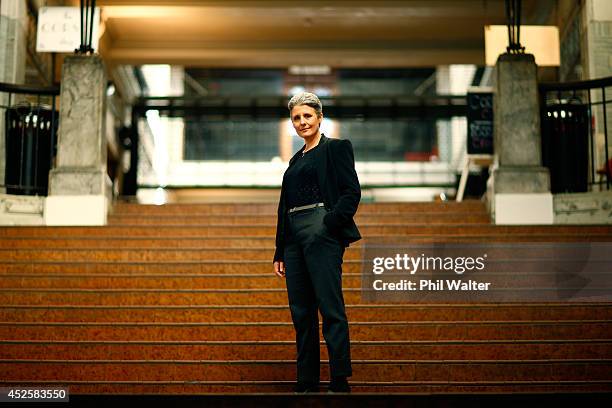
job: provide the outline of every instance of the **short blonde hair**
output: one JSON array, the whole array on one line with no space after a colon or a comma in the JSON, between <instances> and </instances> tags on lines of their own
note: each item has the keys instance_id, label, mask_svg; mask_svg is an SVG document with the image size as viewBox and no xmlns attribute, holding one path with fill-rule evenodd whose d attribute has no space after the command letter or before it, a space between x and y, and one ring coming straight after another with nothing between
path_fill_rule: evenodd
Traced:
<instances>
[{"instance_id":1,"label":"short blonde hair","mask_svg":"<svg viewBox=\"0 0 612 408\"><path fill-rule=\"evenodd\" d=\"M315 94L308 92L302 92L293 96L288 103L288 107L290 112L295 106L299 106L304 105L312 107L316 112L317 116L321 116L322 112L322 105L320 99Z\"/></svg>"}]
</instances>

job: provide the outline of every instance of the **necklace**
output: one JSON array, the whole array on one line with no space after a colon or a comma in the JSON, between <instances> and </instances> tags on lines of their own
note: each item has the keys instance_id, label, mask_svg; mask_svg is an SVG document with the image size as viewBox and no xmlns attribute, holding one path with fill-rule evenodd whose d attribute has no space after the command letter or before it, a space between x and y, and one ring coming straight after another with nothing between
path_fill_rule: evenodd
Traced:
<instances>
[{"instance_id":1,"label":"necklace","mask_svg":"<svg viewBox=\"0 0 612 408\"><path fill-rule=\"evenodd\" d=\"M320 142L320 138L319 141L314 147L313 147L307 150L305 148L302 152L301 155L302 159L308 151L312 150L318 146Z\"/></svg>"},{"instance_id":2,"label":"necklace","mask_svg":"<svg viewBox=\"0 0 612 408\"><path fill-rule=\"evenodd\" d=\"M301 157L303 158L307 152L308 152L314 149L315 147L316 149L316 146L312 148L311 149L302 151Z\"/></svg>"}]
</instances>

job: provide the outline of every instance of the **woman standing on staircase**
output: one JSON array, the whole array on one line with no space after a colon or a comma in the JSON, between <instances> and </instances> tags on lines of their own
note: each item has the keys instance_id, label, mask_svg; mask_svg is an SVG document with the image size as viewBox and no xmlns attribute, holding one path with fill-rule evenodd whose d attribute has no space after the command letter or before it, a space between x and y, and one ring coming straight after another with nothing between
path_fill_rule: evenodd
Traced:
<instances>
[{"instance_id":1,"label":"woman standing on staircase","mask_svg":"<svg viewBox=\"0 0 612 408\"><path fill-rule=\"evenodd\" d=\"M349 140L329 139L319 131L323 116L321 102L315 94L303 92L292 97L288 105L292 123L298 135L304 139L305 144L291 159L283 178L279 203L276 237L276 250L273 262L276 276L285 277L291 314L296 334L297 356L297 379L296 392L318 392L320 369L319 327L318 310L323 317L323 333L328 349L331 381L329 387L329 392L351 392L346 378L352 375L350 352L349 330L342 291L341 268L343 254L349 243L359 240L361 236L353 220L361 197L361 190L355 169L352 145Z\"/></svg>"}]
</instances>

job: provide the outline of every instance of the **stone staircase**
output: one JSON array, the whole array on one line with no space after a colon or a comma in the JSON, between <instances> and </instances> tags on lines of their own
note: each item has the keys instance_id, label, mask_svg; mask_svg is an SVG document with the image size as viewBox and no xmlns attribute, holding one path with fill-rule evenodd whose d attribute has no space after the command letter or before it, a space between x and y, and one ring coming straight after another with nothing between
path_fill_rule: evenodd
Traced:
<instances>
[{"instance_id":1,"label":"stone staircase","mask_svg":"<svg viewBox=\"0 0 612 408\"><path fill-rule=\"evenodd\" d=\"M290 392L295 377L295 342L284 281L274 276L271 261L274 250L275 204L181 204L154 206L119 203L106 227L0 227L0 385L69 386L71 394L144 394L267 393ZM362 242L347 248L343 269L343 282L350 326L354 375L351 379L354 393L483 393L612 391L612 305L607 303L363 304L360 292ZM491 226L483 204L474 200L461 203L362 203L355 219L364 237L378 237L390 241L400 238L415 243L441 242L604 242L612 240L612 226ZM327 353L322 342L322 379L328 379Z\"/></svg>"}]
</instances>

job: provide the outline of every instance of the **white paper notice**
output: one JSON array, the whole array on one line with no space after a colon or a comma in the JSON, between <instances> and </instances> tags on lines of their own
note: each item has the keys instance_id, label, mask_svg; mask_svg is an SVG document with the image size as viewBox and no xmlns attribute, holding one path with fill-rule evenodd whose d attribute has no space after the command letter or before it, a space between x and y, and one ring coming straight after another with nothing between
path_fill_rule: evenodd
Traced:
<instances>
[{"instance_id":1,"label":"white paper notice","mask_svg":"<svg viewBox=\"0 0 612 408\"><path fill-rule=\"evenodd\" d=\"M42 7L39 11L37 31L37 41L36 48L37 52L72 52L80 46L81 42L81 16L79 7ZM97 50L99 41L100 9L96 7L95 11L94 22L92 37L92 49Z\"/></svg>"}]
</instances>

